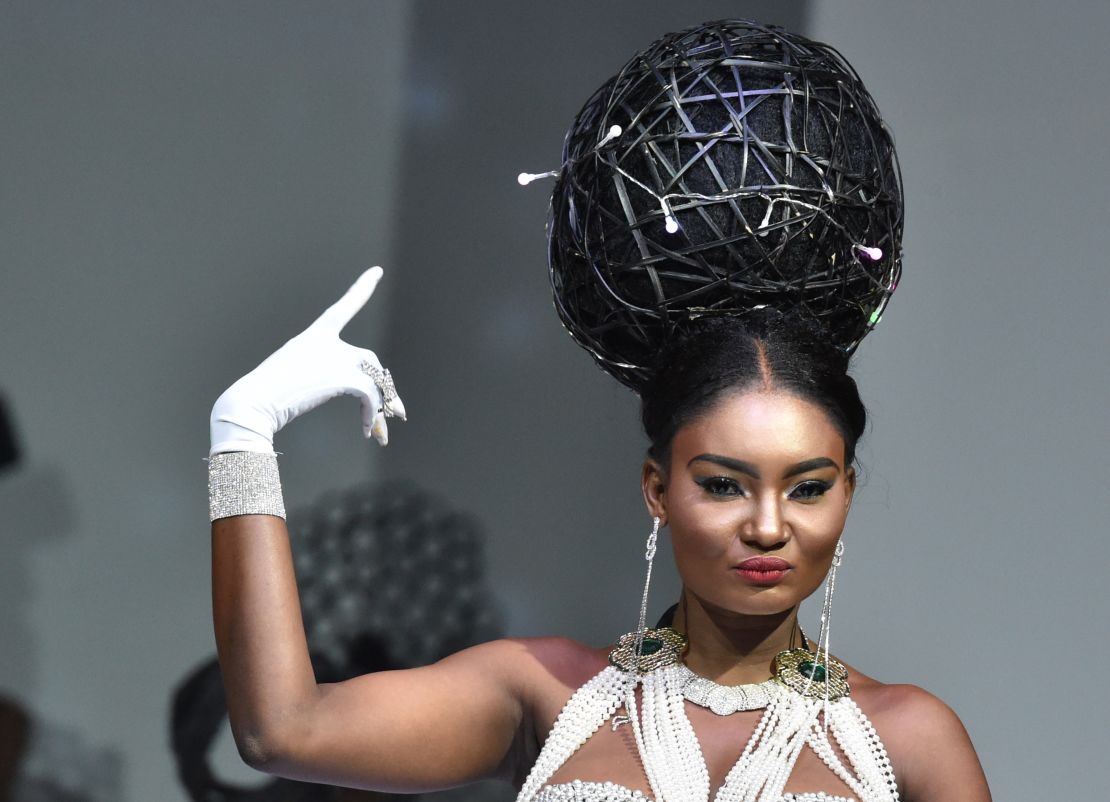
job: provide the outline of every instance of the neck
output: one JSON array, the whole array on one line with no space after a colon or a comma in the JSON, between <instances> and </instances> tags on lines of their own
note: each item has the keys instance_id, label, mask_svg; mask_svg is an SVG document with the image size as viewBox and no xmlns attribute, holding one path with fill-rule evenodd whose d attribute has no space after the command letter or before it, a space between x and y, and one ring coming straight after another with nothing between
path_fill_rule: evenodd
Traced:
<instances>
[{"instance_id":1,"label":"neck","mask_svg":"<svg viewBox=\"0 0 1110 802\"><path fill-rule=\"evenodd\" d=\"M772 676L774 657L782 650L803 645L797 621L797 606L776 614L759 616L738 614L710 608L684 591L674 618L674 627L686 635L689 646L684 662L696 673L725 685L762 682Z\"/></svg>"}]
</instances>

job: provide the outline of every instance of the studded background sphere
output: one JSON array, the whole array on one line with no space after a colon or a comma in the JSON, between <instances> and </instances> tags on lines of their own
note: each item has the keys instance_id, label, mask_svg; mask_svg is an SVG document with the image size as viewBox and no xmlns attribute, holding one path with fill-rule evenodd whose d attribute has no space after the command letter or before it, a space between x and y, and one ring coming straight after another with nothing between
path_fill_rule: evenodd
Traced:
<instances>
[{"instance_id":1,"label":"studded background sphere","mask_svg":"<svg viewBox=\"0 0 1110 802\"><path fill-rule=\"evenodd\" d=\"M499 636L502 622L484 581L483 532L476 519L451 509L436 497L410 484L389 483L364 485L324 496L310 508L289 516L303 616L310 649L326 658L343 675L352 676L374 670L425 665L465 647Z\"/></svg>"}]
</instances>

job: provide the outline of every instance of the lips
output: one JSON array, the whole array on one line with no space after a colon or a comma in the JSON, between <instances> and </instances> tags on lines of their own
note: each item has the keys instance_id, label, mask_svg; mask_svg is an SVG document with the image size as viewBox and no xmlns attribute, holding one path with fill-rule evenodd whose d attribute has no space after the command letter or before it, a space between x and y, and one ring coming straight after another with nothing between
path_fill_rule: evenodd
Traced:
<instances>
[{"instance_id":1,"label":"lips","mask_svg":"<svg viewBox=\"0 0 1110 802\"><path fill-rule=\"evenodd\" d=\"M771 557L754 557L743 561L734 568L738 574L754 585L767 586L774 585L780 582L791 568L791 564L781 558Z\"/></svg>"},{"instance_id":2,"label":"lips","mask_svg":"<svg viewBox=\"0 0 1110 802\"><path fill-rule=\"evenodd\" d=\"M787 570L792 567L790 563L780 558L774 557L754 557L743 561L736 567L742 571L765 572L779 572Z\"/></svg>"}]
</instances>

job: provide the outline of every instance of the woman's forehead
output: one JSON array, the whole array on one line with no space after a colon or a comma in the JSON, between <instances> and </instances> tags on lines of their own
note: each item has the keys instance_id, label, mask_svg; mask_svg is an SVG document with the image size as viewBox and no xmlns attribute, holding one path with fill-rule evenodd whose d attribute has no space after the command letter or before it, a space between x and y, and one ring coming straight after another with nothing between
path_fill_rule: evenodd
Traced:
<instances>
[{"instance_id":1,"label":"woman's forehead","mask_svg":"<svg viewBox=\"0 0 1110 802\"><path fill-rule=\"evenodd\" d=\"M707 451L770 461L784 461L808 459L817 456L827 456L842 464L845 446L843 438L825 411L818 405L794 395L780 391L749 390L725 395L700 415L677 431L671 447L677 462L681 452L689 460L693 454Z\"/></svg>"}]
</instances>

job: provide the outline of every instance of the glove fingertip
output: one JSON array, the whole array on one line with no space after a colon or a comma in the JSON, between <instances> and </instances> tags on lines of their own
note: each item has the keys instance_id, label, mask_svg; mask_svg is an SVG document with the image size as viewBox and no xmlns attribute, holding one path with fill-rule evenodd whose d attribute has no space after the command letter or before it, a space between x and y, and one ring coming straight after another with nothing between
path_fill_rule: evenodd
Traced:
<instances>
[{"instance_id":1,"label":"glove fingertip","mask_svg":"<svg viewBox=\"0 0 1110 802\"><path fill-rule=\"evenodd\" d=\"M400 396L395 396L392 400L385 403L384 407L387 413L403 421L407 421L407 413Z\"/></svg>"},{"instance_id":2,"label":"glove fingertip","mask_svg":"<svg viewBox=\"0 0 1110 802\"><path fill-rule=\"evenodd\" d=\"M382 446L388 445L388 430L384 413L378 413L375 417L371 429L371 436Z\"/></svg>"}]
</instances>

